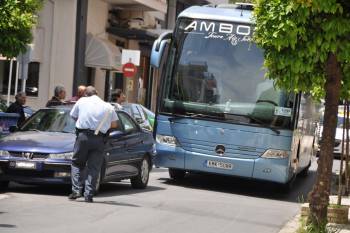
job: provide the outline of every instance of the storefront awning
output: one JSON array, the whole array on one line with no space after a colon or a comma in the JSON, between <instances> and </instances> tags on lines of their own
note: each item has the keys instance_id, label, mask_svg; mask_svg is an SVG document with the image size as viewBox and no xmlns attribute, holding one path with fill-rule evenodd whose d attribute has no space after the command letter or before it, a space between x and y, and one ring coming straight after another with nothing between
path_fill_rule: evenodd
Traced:
<instances>
[{"instance_id":1,"label":"storefront awning","mask_svg":"<svg viewBox=\"0 0 350 233\"><path fill-rule=\"evenodd\" d=\"M157 34L149 31L150 30L140 29L129 28L113 27L109 27L108 29L107 27L107 32L116 36L122 37L123 38L137 40L150 41L154 41L158 36Z\"/></svg>"},{"instance_id":2,"label":"storefront awning","mask_svg":"<svg viewBox=\"0 0 350 233\"><path fill-rule=\"evenodd\" d=\"M96 37L91 34L87 34L86 44L85 57L85 66L98 68L110 70L121 70L122 65L121 64L121 52L119 48L108 40Z\"/></svg>"},{"instance_id":3,"label":"storefront awning","mask_svg":"<svg viewBox=\"0 0 350 233\"><path fill-rule=\"evenodd\" d=\"M104 0L107 2L124 10L135 10L154 11L158 11L164 13L168 12L167 11L167 2L163 0Z\"/></svg>"}]
</instances>

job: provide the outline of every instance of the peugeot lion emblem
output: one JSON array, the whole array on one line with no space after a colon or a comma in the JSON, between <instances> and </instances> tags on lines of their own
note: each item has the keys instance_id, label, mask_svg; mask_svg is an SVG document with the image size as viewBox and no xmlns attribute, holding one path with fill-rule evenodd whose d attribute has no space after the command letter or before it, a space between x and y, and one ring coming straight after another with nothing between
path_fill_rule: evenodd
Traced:
<instances>
[{"instance_id":1,"label":"peugeot lion emblem","mask_svg":"<svg viewBox=\"0 0 350 233\"><path fill-rule=\"evenodd\" d=\"M33 153L27 152L25 152L22 154L24 158L31 159L33 158Z\"/></svg>"},{"instance_id":2,"label":"peugeot lion emblem","mask_svg":"<svg viewBox=\"0 0 350 233\"><path fill-rule=\"evenodd\" d=\"M225 147L222 145L217 145L215 149L215 152L220 156L222 156L225 152Z\"/></svg>"}]
</instances>

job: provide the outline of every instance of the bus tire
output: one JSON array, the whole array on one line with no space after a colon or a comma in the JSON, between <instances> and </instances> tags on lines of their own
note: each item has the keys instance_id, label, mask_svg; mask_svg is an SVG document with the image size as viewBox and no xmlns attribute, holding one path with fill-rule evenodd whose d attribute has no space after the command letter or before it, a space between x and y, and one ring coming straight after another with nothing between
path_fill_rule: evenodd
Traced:
<instances>
[{"instance_id":1,"label":"bus tire","mask_svg":"<svg viewBox=\"0 0 350 233\"><path fill-rule=\"evenodd\" d=\"M296 180L296 176L294 173L293 176L287 183L281 185L281 189L282 193L287 194L292 190L294 184L295 178Z\"/></svg>"},{"instance_id":2,"label":"bus tire","mask_svg":"<svg viewBox=\"0 0 350 233\"><path fill-rule=\"evenodd\" d=\"M9 181L0 181L0 191L6 191L7 190L9 185Z\"/></svg>"},{"instance_id":3,"label":"bus tire","mask_svg":"<svg viewBox=\"0 0 350 233\"><path fill-rule=\"evenodd\" d=\"M181 180L185 178L186 172L185 170L178 169L172 168L167 169L169 170L169 174L170 178L174 179L175 180Z\"/></svg>"},{"instance_id":4,"label":"bus tire","mask_svg":"<svg viewBox=\"0 0 350 233\"><path fill-rule=\"evenodd\" d=\"M309 172L309 169L311 165L311 159L307 167L304 168L299 174L300 177L307 177Z\"/></svg>"}]
</instances>

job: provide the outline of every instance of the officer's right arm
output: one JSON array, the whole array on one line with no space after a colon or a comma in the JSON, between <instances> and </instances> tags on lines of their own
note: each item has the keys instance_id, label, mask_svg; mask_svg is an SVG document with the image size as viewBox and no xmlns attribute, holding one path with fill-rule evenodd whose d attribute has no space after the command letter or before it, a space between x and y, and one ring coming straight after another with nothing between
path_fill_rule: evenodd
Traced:
<instances>
[{"instance_id":1,"label":"officer's right arm","mask_svg":"<svg viewBox=\"0 0 350 233\"><path fill-rule=\"evenodd\" d=\"M79 112L79 108L77 102L73 107L70 113L70 116L75 120L79 119L78 118Z\"/></svg>"},{"instance_id":2,"label":"officer's right arm","mask_svg":"<svg viewBox=\"0 0 350 233\"><path fill-rule=\"evenodd\" d=\"M112 114L111 123L111 127L109 128L114 128L112 129L118 128L118 117L115 111L113 109Z\"/></svg>"},{"instance_id":3,"label":"officer's right arm","mask_svg":"<svg viewBox=\"0 0 350 233\"><path fill-rule=\"evenodd\" d=\"M118 127L118 125L117 121L112 121L111 123L111 127L109 127L114 129Z\"/></svg>"}]
</instances>

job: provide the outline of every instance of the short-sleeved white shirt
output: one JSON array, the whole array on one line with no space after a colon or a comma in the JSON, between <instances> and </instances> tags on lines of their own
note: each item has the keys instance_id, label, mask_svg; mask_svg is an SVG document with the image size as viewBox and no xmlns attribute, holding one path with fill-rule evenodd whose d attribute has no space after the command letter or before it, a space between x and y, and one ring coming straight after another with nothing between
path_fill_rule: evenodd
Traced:
<instances>
[{"instance_id":1,"label":"short-sleeved white shirt","mask_svg":"<svg viewBox=\"0 0 350 233\"><path fill-rule=\"evenodd\" d=\"M107 103L101 99L96 95L92 95L94 96L80 98L76 103L72 109L70 113L72 117L77 119L76 124L77 129L89 129L95 131L105 116L106 111L110 111L107 118L100 129L100 132L106 133L110 127L112 121L117 121L118 117L115 111L113 106L111 104Z\"/></svg>"}]
</instances>

